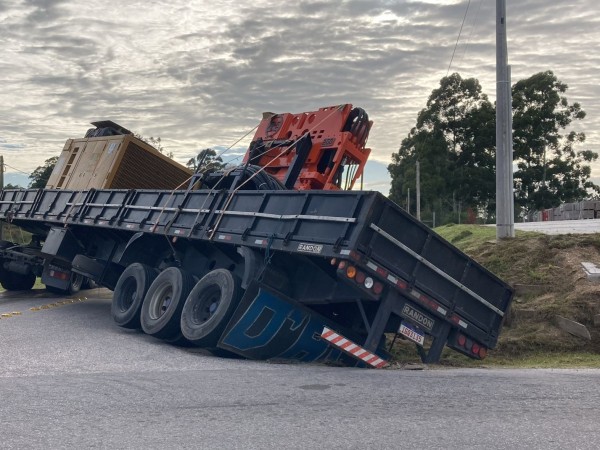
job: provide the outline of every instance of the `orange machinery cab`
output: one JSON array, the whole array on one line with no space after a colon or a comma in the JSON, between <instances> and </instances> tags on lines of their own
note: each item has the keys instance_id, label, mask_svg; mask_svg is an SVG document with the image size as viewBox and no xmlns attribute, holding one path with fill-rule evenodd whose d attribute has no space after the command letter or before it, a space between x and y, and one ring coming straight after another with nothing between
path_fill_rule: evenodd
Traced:
<instances>
[{"instance_id":1,"label":"orange machinery cab","mask_svg":"<svg viewBox=\"0 0 600 450\"><path fill-rule=\"evenodd\" d=\"M287 186L297 190L328 190L351 189L362 174L371 149L365 147L372 123L363 109L354 107L350 104L343 105L321 108L317 111L295 114L287 113L281 114L265 113L244 159L244 163L261 166L266 171L284 184L292 167L298 164L297 158L301 157L299 173L292 178L293 186Z\"/></svg>"}]
</instances>

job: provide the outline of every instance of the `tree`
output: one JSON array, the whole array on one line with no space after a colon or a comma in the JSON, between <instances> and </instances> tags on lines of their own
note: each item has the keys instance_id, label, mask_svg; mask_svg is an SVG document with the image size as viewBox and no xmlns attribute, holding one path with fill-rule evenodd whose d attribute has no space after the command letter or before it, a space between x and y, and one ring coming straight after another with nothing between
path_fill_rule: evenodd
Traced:
<instances>
[{"instance_id":1,"label":"tree","mask_svg":"<svg viewBox=\"0 0 600 450\"><path fill-rule=\"evenodd\" d=\"M156 137L156 138L152 136L148 138L146 138L140 134L134 133L135 137L147 143L153 147L161 153L165 154L168 157L172 159L174 158L174 153L171 151L165 153L165 149L162 144L162 141L160 137Z\"/></svg>"},{"instance_id":2,"label":"tree","mask_svg":"<svg viewBox=\"0 0 600 450\"><path fill-rule=\"evenodd\" d=\"M464 79L457 73L441 79L440 87L434 90L428 99L426 108L418 114L416 126L403 141L398 152L392 155L392 163L387 167L393 180L389 198L399 203L403 203L409 188L414 199L415 185L415 164L418 159L421 167L421 198L424 217L438 210L438 223L445 221L440 214L454 217L469 208L484 211L493 211L495 188L494 171L495 153L494 149L495 123L494 109L476 78Z\"/></svg>"},{"instance_id":3,"label":"tree","mask_svg":"<svg viewBox=\"0 0 600 450\"><path fill-rule=\"evenodd\" d=\"M513 100L514 156L517 161L517 168L515 172L516 202L525 212L555 207L562 203L582 200L590 195L588 191L600 192L599 187L590 181L591 167L587 164L598 159L598 154L588 150L576 150L577 146L585 142L585 133L566 130L574 120L583 120L586 115L579 103L570 104L565 96L568 86L557 79L553 71L545 71L534 75L527 79L520 81L513 86Z\"/></svg>"},{"instance_id":4,"label":"tree","mask_svg":"<svg viewBox=\"0 0 600 450\"><path fill-rule=\"evenodd\" d=\"M45 187L52 172L59 158L58 155L50 158L46 159L43 165L36 168L29 177L31 181L29 185L30 188L43 188Z\"/></svg>"},{"instance_id":5,"label":"tree","mask_svg":"<svg viewBox=\"0 0 600 450\"><path fill-rule=\"evenodd\" d=\"M221 157L217 155L216 151L210 148L202 149L195 158L191 158L187 163L186 166L196 172L200 170L208 170L212 171L222 169L227 165L223 162Z\"/></svg>"},{"instance_id":6,"label":"tree","mask_svg":"<svg viewBox=\"0 0 600 450\"><path fill-rule=\"evenodd\" d=\"M22 189L22 186L16 185L11 184L13 183L8 183L2 188L5 189Z\"/></svg>"}]
</instances>

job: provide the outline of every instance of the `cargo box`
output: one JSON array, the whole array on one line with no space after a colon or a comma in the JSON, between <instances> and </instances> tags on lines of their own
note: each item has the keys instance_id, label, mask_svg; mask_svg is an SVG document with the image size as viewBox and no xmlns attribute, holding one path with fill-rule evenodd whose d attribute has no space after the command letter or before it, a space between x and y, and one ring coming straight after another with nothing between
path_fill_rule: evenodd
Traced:
<instances>
[{"instance_id":1,"label":"cargo box","mask_svg":"<svg viewBox=\"0 0 600 450\"><path fill-rule=\"evenodd\" d=\"M152 146L130 134L121 134L108 136L89 137L80 139L68 139L46 186L50 189L70 189L75 190L106 189L174 189L183 184L182 189L187 187L186 180L193 174L189 169L162 154Z\"/></svg>"}]
</instances>

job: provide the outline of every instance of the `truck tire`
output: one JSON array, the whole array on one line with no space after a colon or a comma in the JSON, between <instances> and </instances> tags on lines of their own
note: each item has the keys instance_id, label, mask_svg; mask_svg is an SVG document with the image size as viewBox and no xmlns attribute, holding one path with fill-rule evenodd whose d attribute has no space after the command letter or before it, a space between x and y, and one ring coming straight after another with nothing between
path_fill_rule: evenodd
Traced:
<instances>
[{"instance_id":1,"label":"truck tire","mask_svg":"<svg viewBox=\"0 0 600 450\"><path fill-rule=\"evenodd\" d=\"M33 286L35 284L36 278L35 274L31 273L27 274L28 275L19 274L2 270L0 277L0 282L6 291L13 291L30 290Z\"/></svg>"},{"instance_id":2,"label":"truck tire","mask_svg":"<svg viewBox=\"0 0 600 450\"><path fill-rule=\"evenodd\" d=\"M95 281L87 277L84 277L84 278L81 289L84 290L94 289L98 287L98 286Z\"/></svg>"},{"instance_id":3,"label":"truck tire","mask_svg":"<svg viewBox=\"0 0 600 450\"><path fill-rule=\"evenodd\" d=\"M196 346L207 348L215 348L219 339L239 302L242 292L240 280L229 271L225 269L218 269L212 271L203 277L195 286L190 293L183 307L181 318L181 329L183 336Z\"/></svg>"},{"instance_id":4,"label":"truck tire","mask_svg":"<svg viewBox=\"0 0 600 450\"><path fill-rule=\"evenodd\" d=\"M125 269L118 280L113 294L113 298L111 306L111 315L116 324L124 328L131 329L140 329L140 315L141 307L147 292L150 286L157 276L157 272L149 266L138 263L133 263Z\"/></svg>"},{"instance_id":5,"label":"truck tire","mask_svg":"<svg viewBox=\"0 0 600 450\"><path fill-rule=\"evenodd\" d=\"M84 280L84 276L74 272L71 272L69 284L66 289L62 289L57 287L46 285L46 290L50 292L62 295L73 295L78 293L82 288Z\"/></svg>"},{"instance_id":6,"label":"truck tire","mask_svg":"<svg viewBox=\"0 0 600 450\"><path fill-rule=\"evenodd\" d=\"M76 272L71 272L71 276L69 286L67 290L67 293L71 295L78 293L81 289L83 284L84 279L83 275L75 273Z\"/></svg>"},{"instance_id":7,"label":"truck tire","mask_svg":"<svg viewBox=\"0 0 600 450\"><path fill-rule=\"evenodd\" d=\"M152 283L145 297L141 308L140 321L143 331L152 336L172 342L179 341L181 313L184 303L195 283L194 277L190 274L177 267L170 267L161 272Z\"/></svg>"}]
</instances>

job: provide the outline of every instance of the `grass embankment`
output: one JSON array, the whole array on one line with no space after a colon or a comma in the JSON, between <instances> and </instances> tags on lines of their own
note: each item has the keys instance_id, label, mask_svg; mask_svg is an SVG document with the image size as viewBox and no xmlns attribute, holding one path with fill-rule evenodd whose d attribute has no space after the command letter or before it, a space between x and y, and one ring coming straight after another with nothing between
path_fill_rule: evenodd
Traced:
<instances>
[{"instance_id":1,"label":"grass embankment","mask_svg":"<svg viewBox=\"0 0 600 450\"><path fill-rule=\"evenodd\" d=\"M472 225L449 225L435 229L439 234L491 271L513 286L521 285L514 297L512 307L507 317L496 349L492 350L485 361L474 361L446 348L442 360L442 365L461 366L483 366L494 365L516 367L600 367L600 327L594 327L594 315L600 314L600 284L594 284L587 279L581 265L585 261L600 263L600 234L551 236L535 233L518 231L514 239L496 242L495 228ZM587 326L592 337L591 341L574 336L560 329L555 318L559 315ZM403 361L419 360L412 346L402 341L393 346L396 360Z\"/></svg>"}]
</instances>

